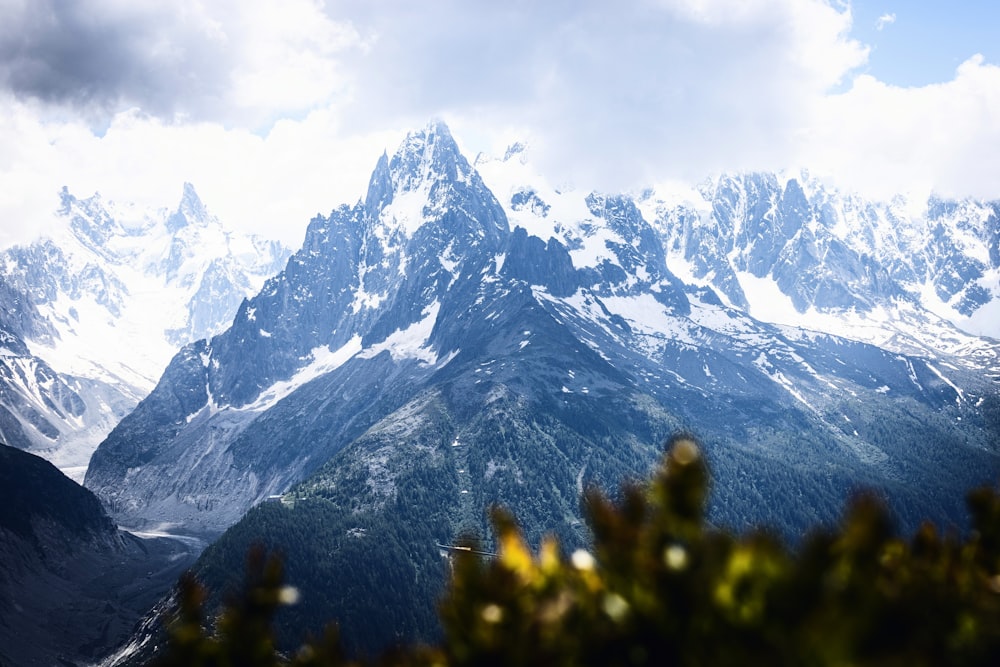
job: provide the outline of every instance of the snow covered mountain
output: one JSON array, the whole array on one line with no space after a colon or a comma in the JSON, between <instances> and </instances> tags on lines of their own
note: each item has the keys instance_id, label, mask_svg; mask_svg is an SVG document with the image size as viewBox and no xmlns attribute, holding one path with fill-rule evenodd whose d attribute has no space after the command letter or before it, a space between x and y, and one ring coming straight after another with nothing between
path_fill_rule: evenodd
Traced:
<instances>
[{"instance_id":1,"label":"snow covered mountain","mask_svg":"<svg viewBox=\"0 0 1000 667\"><path fill-rule=\"evenodd\" d=\"M242 305L227 332L188 345L176 355L152 393L116 427L95 453L85 482L126 526L170 521L214 534L232 524L251 506L300 482L302 493L347 497L359 512L411 502L399 494L415 470L433 471L435 507L451 507L443 541L465 526L482 527L482 508L499 500L512 506L533 534L554 530L572 540L579 520L578 491L592 480L609 486L648 467L666 434L683 427L700 433L713 463L716 519L743 525L764 520L790 531L835 515L847 491L860 483L882 489L905 522L931 517L960 523L964 488L1000 473L997 341L967 333L928 313L915 284L940 286L941 301L974 314L991 304L996 263L962 264L961 257L982 260L975 238L995 239L997 219L989 205L940 203L941 238L939 255L888 265L890 254L857 256L833 242L849 228L824 207L818 211L795 182L757 176L720 181L689 209L660 200L552 188L512 149L504 159L469 165L445 126L434 122L377 162L365 200L311 220L303 247L257 295ZM843 335L754 317L758 282L767 277L803 316L887 312L876 334ZM894 319L892 307L910 310L920 327L935 321L936 330L908 329ZM850 228L868 234L856 215Z\"/></svg>"},{"instance_id":2,"label":"snow covered mountain","mask_svg":"<svg viewBox=\"0 0 1000 667\"><path fill-rule=\"evenodd\" d=\"M766 321L833 332L900 351L916 352L923 348L965 354L981 337L1000 338L1000 202L953 201L899 196L887 203L867 201L855 195L844 195L805 175L744 174L723 176L685 194L662 197L647 192L640 206L656 227L668 252L668 261L692 284L711 285L726 302Z\"/></svg>"},{"instance_id":3,"label":"snow covered mountain","mask_svg":"<svg viewBox=\"0 0 1000 667\"><path fill-rule=\"evenodd\" d=\"M82 200L63 189L58 217L64 223L51 238L42 238L29 245L9 248L0 253L0 278L8 291L20 295L17 307L7 309L9 314L20 313L20 326L7 325L9 335L20 340L19 348L7 347L0 363L0 414L4 414L3 435L6 441L44 456L74 476L81 477L91 453L112 427L154 387L156 378L179 346L225 329L242 300L257 291L265 279L279 270L290 253L279 244L229 232L207 210L190 184L185 184L179 205L173 210L148 211L104 200L98 195Z\"/></svg>"}]
</instances>

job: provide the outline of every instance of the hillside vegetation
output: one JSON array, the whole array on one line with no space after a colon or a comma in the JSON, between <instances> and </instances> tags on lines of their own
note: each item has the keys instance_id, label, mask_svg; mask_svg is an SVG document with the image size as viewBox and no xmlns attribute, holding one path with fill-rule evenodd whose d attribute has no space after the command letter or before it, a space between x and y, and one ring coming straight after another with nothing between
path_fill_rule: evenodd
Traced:
<instances>
[{"instance_id":1,"label":"hillside vegetation","mask_svg":"<svg viewBox=\"0 0 1000 667\"><path fill-rule=\"evenodd\" d=\"M995 665L1000 657L1000 494L994 489L976 489L967 496L973 527L966 535L943 534L927 523L906 540L894 531L887 511L875 497L862 495L853 500L836 528L817 528L793 547L764 530L738 534L706 524L705 512L709 475L701 451L691 438L674 438L660 468L647 484L626 486L615 501L593 488L585 494L585 513L593 538L592 549L563 553L556 538L547 538L533 553L512 516L500 508L492 511L498 554L482 556L471 542L451 551L452 576L438 608L443 634L428 646L400 646L380 656L379 665ZM252 549L241 593L233 597L213 623L206 617L205 590L191 575L181 580L178 591L179 606L157 665L340 665L365 663L346 656L336 626L285 655L276 652L272 624L278 610L309 595L285 584L280 558Z\"/></svg>"}]
</instances>

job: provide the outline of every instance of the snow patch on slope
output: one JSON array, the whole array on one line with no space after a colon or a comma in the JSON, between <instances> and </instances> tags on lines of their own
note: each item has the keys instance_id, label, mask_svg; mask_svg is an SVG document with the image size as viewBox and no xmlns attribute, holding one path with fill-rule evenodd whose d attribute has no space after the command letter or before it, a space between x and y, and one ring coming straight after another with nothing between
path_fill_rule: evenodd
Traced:
<instances>
[{"instance_id":1,"label":"snow patch on slope","mask_svg":"<svg viewBox=\"0 0 1000 667\"><path fill-rule=\"evenodd\" d=\"M75 300L63 293L53 302L39 306L39 313L56 323L61 337L51 342L26 341L32 354L42 359L59 372L114 383L123 382L143 395L151 391L160 374L176 350L162 335L155 335L171 327L176 320L176 301L156 279L121 267L120 272L130 288L131 298L124 304L120 316L116 317L92 295L84 294Z\"/></svg>"},{"instance_id":2,"label":"snow patch on slope","mask_svg":"<svg viewBox=\"0 0 1000 667\"><path fill-rule=\"evenodd\" d=\"M621 316L637 332L655 339L663 339L668 338L674 341L694 344L695 342L683 320L672 314L667 307L660 303L650 294L638 294L640 295L602 297L601 301L611 314Z\"/></svg>"},{"instance_id":3,"label":"snow patch on slope","mask_svg":"<svg viewBox=\"0 0 1000 667\"><path fill-rule=\"evenodd\" d=\"M415 359L425 364L431 365L436 363L438 359L437 353L429 347L428 341L431 334L440 309L440 302L435 301L424 309L422 319L401 330L397 330L383 341L366 349L360 354L360 358L371 358L387 350L394 360Z\"/></svg>"},{"instance_id":4,"label":"snow patch on slope","mask_svg":"<svg viewBox=\"0 0 1000 667\"><path fill-rule=\"evenodd\" d=\"M762 351L754 361L754 365L774 382L782 387L794 398L805 406L811 411L818 414L818 410L811 404L806 399L803 395L785 375L771 364L765 352Z\"/></svg>"},{"instance_id":5,"label":"snow patch on slope","mask_svg":"<svg viewBox=\"0 0 1000 667\"><path fill-rule=\"evenodd\" d=\"M798 312L789 296L785 295L771 277L758 277L749 272L737 271L736 275L749 304L749 314L757 320L777 324L784 324L792 326L809 326L809 316Z\"/></svg>"},{"instance_id":6,"label":"snow patch on slope","mask_svg":"<svg viewBox=\"0 0 1000 667\"><path fill-rule=\"evenodd\" d=\"M803 335L802 330L819 332L874 345L890 351L910 355L935 356L943 352L952 355L972 369L1000 369L1000 349L987 338L981 338L961 331L950 322L946 304L937 311L920 311L914 304L896 299L887 305L878 305L863 313L853 309L823 312L811 307L803 313L798 312L787 295L783 294L774 282L768 278L759 278L747 272L737 272L737 276L749 303L749 313L754 319L778 325L786 335L797 338ZM1000 318L1000 302L995 301L979 311L996 312ZM930 288L931 295L924 298L941 303Z\"/></svg>"},{"instance_id":7,"label":"snow patch on slope","mask_svg":"<svg viewBox=\"0 0 1000 667\"><path fill-rule=\"evenodd\" d=\"M425 184L422 188L396 193L391 203L382 210L380 220L383 224L375 232L385 244L389 236L394 231L398 231L408 238L412 236L427 220L425 213L425 207L430 201L429 186Z\"/></svg>"},{"instance_id":8,"label":"snow patch on slope","mask_svg":"<svg viewBox=\"0 0 1000 667\"><path fill-rule=\"evenodd\" d=\"M337 369L362 350L360 335L355 335L346 343L336 350L331 350L325 346L320 346L313 349L310 355L311 360L309 364L301 368L288 380L278 381L266 390L251 404L244 406L239 409L254 412L267 410L289 395L303 385Z\"/></svg>"},{"instance_id":9,"label":"snow patch on slope","mask_svg":"<svg viewBox=\"0 0 1000 667\"><path fill-rule=\"evenodd\" d=\"M555 238L568 248L575 268L597 267L604 259L616 260L613 254L608 248L607 242L623 243L623 239L611 230L604 221L595 219L586 202L587 194L571 187L556 187L531 164L527 149L522 149L502 159L481 156L476 162L476 169L503 207L511 227L521 226L529 234L544 240ZM515 199L524 200L522 205L514 205Z\"/></svg>"}]
</instances>

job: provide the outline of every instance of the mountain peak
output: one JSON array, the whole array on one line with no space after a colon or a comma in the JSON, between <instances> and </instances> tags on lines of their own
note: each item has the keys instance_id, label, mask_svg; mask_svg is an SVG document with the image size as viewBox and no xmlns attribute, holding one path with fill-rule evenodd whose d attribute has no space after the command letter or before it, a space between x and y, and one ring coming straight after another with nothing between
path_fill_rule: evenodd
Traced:
<instances>
[{"instance_id":1,"label":"mountain peak","mask_svg":"<svg viewBox=\"0 0 1000 667\"><path fill-rule=\"evenodd\" d=\"M204 224L210 219L207 209L191 183L185 182L183 186L182 196L177 209L167 220L167 228L170 233L174 233L190 224Z\"/></svg>"},{"instance_id":2,"label":"mountain peak","mask_svg":"<svg viewBox=\"0 0 1000 667\"><path fill-rule=\"evenodd\" d=\"M380 236L401 234L401 238L409 238L427 222L439 220L448 211L483 209L483 215L471 217L464 215L461 219L471 223L468 228L454 222L448 224L448 234L452 235L462 228L473 231L477 238L489 238L492 243L499 243L502 236L508 232L507 222L500 205L462 153L446 125L440 121L432 121L423 128L409 132L390 158L383 152L372 174L364 203L365 214Z\"/></svg>"},{"instance_id":3,"label":"mountain peak","mask_svg":"<svg viewBox=\"0 0 1000 667\"><path fill-rule=\"evenodd\" d=\"M62 215L67 215L70 213L73 203L78 199L71 193L66 185L63 185L60 192L60 204L61 204L59 212Z\"/></svg>"},{"instance_id":4,"label":"mountain peak","mask_svg":"<svg viewBox=\"0 0 1000 667\"><path fill-rule=\"evenodd\" d=\"M432 120L424 129L409 132L388 164L395 192L402 192L420 189L435 181L445 179L449 180L466 181L472 172L471 167L460 151L446 124L439 120Z\"/></svg>"},{"instance_id":5,"label":"mountain peak","mask_svg":"<svg viewBox=\"0 0 1000 667\"><path fill-rule=\"evenodd\" d=\"M393 191L393 186L387 153L383 152L376 165L371 175L365 201L365 207L370 217L375 218L381 210L392 201Z\"/></svg>"},{"instance_id":6,"label":"mountain peak","mask_svg":"<svg viewBox=\"0 0 1000 667\"><path fill-rule=\"evenodd\" d=\"M506 150L502 161L507 161L516 156L521 156L522 161L524 158L524 154L527 147L523 142L518 141L509 145Z\"/></svg>"}]
</instances>

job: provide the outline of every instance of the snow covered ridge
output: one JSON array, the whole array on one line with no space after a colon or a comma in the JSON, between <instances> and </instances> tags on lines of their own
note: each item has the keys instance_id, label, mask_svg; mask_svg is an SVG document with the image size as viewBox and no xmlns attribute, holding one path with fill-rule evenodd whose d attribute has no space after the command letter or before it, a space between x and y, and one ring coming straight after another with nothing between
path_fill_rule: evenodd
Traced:
<instances>
[{"instance_id":1,"label":"snow covered ridge","mask_svg":"<svg viewBox=\"0 0 1000 667\"><path fill-rule=\"evenodd\" d=\"M884 203L840 192L803 172L724 174L692 187L670 184L646 190L634 198L644 220L654 227L664 248L669 269L688 285L711 287L726 304L745 311L761 321L829 331L878 344L898 335L912 317L894 318L897 311L919 311L935 331L930 335L946 347L965 345L969 336L1000 339L1000 202L948 201L931 196L898 196ZM530 149L518 144L501 159L479 156L475 165L502 204L511 223L543 239L556 238L570 250L575 267L596 266L610 257L610 249L624 242L615 226L599 223L591 194L556 185L531 165ZM903 333L922 339L920 325Z\"/></svg>"},{"instance_id":2,"label":"snow covered ridge","mask_svg":"<svg viewBox=\"0 0 1000 667\"><path fill-rule=\"evenodd\" d=\"M841 193L806 175L745 174L725 176L703 185L696 202L661 201L653 192L642 205L650 220L660 229L672 266L696 284L712 284L722 295L760 319L798 326L827 326L822 314L851 312L880 319L879 310L890 311L911 306L947 321L968 334L1000 339L1000 202L946 201L933 197L898 196L888 202L868 201L856 195Z\"/></svg>"},{"instance_id":3,"label":"snow covered ridge","mask_svg":"<svg viewBox=\"0 0 1000 667\"><path fill-rule=\"evenodd\" d=\"M90 395L80 396L87 409L68 419L55 405L46 386L8 379L18 385L22 406L6 404L33 450L80 478L93 450L109 431L151 388L179 345L220 332L229 325L241 301L259 290L265 279L278 272L291 252L278 243L229 231L205 207L191 184L184 184L180 200L175 209L145 210L130 204L107 201L97 194L82 200L64 188L60 195L59 226L51 238L41 238L30 245L7 248L0 252L0 276L12 289L19 290L37 311L40 331L20 331L30 354L20 364L41 363L71 386L87 385ZM25 399L54 428L38 429L38 420L25 413ZM30 378L24 371L5 373L10 378ZM12 370L18 366L0 360Z\"/></svg>"}]
</instances>

